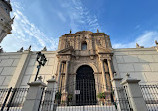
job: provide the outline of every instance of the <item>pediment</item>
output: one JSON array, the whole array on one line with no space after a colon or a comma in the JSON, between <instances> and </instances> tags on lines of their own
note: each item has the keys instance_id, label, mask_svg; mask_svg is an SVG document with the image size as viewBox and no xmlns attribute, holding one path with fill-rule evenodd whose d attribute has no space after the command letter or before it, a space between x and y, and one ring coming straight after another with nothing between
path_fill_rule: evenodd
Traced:
<instances>
[{"instance_id":1,"label":"pediment","mask_svg":"<svg viewBox=\"0 0 158 111\"><path fill-rule=\"evenodd\" d=\"M71 55L74 50L72 46L71 46L69 47L68 47L59 51L58 52L59 55L64 55L62 54L67 55Z\"/></svg>"}]
</instances>

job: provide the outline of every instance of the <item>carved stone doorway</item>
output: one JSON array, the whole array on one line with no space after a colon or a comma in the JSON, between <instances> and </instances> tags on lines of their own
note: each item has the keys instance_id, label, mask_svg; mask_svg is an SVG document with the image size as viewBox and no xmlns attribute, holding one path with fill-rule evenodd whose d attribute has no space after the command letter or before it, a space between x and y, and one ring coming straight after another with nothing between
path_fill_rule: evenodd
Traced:
<instances>
[{"instance_id":1,"label":"carved stone doorway","mask_svg":"<svg viewBox=\"0 0 158 111\"><path fill-rule=\"evenodd\" d=\"M92 68L91 67L87 65L82 65L84 66L79 67L77 71L76 80L76 105L95 105L97 101L96 100L96 96L95 81L93 72L94 72Z\"/></svg>"}]
</instances>

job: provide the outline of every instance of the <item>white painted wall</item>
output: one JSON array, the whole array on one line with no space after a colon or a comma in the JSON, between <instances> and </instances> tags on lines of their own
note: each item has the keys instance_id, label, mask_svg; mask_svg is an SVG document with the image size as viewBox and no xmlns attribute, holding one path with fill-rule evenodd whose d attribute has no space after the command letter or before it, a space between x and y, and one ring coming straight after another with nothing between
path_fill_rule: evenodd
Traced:
<instances>
[{"instance_id":1,"label":"white painted wall","mask_svg":"<svg viewBox=\"0 0 158 111\"><path fill-rule=\"evenodd\" d=\"M14 52L16 53L0 53L0 87L8 87L10 80L11 80L17 65L21 56L21 53L20 53Z\"/></svg>"},{"instance_id":2,"label":"white painted wall","mask_svg":"<svg viewBox=\"0 0 158 111\"><path fill-rule=\"evenodd\" d=\"M126 74L127 73L128 73L134 78L141 79L141 83L152 84L158 83L158 52L153 48L136 48L132 49L114 49L114 53L113 60L114 68L116 72L120 77L124 78ZM15 79L12 78L14 73L17 68L18 70L17 66L19 63L19 61L24 53L20 52L14 52L12 53L0 53L0 87L9 87L10 81ZM19 87L28 87L27 83L30 82L34 81L35 75L37 71L36 52L29 52L30 56L28 60L29 61L24 71L21 76L22 78L19 82ZM43 52L48 60L45 66L41 68L39 75L43 76L43 81L46 83L47 80L51 78L51 76L55 74L57 69L57 62L56 51L47 51Z\"/></svg>"},{"instance_id":3,"label":"white painted wall","mask_svg":"<svg viewBox=\"0 0 158 111\"><path fill-rule=\"evenodd\" d=\"M158 52L153 48L129 48L127 49L114 49L114 53L113 60L114 68L116 72L120 77L124 78L127 73L128 73L132 76L130 77L136 78L141 80L140 84L157 84L158 82Z\"/></svg>"},{"instance_id":4,"label":"white painted wall","mask_svg":"<svg viewBox=\"0 0 158 111\"><path fill-rule=\"evenodd\" d=\"M19 82L20 85L17 87L28 87L27 83L29 82L33 82L35 77L35 75L37 71L37 65L38 63L36 61L36 52L29 52L30 56L28 62L29 60L28 64L25 64L26 68L23 68L24 72L23 70L21 74L20 74L22 78L21 78L20 82L19 79L17 80L17 77L14 78L13 74L16 74L15 71L21 69L21 67L19 68L17 67L19 63L19 61L24 53L20 52L15 52L13 53L0 53L0 88L5 87L11 87L12 83L11 82L11 80L14 80L13 82L18 83L16 82L19 81ZM41 75L43 77L43 81L46 83L47 79L48 80L52 78L50 77L56 73L57 66L57 62L56 51L47 51L45 52L41 52L44 53L48 61L47 61L45 66L44 67L42 66L40 71L39 76Z\"/></svg>"},{"instance_id":5,"label":"white painted wall","mask_svg":"<svg viewBox=\"0 0 158 111\"><path fill-rule=\"evenodd\" d=\"M44 82L47 83L46 81L50 79L51 79L52 76L55 75L57 67L57 62L56 51L46 51L48 52L43 52L41 53L45 54L46 57L48 61L46 63L44 67L42 65L39 73L39 76L42 76ZM35 76L37 72L37 67L38 63L36 61L36 52L33 52L31 55L29 62L24 75L21 83L20 87L28 87L27 83L29 82L33 82L35 78Z\"/></svg>"}]
</instances>

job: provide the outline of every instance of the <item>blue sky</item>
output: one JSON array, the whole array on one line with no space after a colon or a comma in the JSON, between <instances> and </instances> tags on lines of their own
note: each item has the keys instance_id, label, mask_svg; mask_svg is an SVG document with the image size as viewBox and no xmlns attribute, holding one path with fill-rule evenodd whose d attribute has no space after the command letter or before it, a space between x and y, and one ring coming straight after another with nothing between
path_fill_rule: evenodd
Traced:
<instances>
[{"instance_id":1,"label":"blue sky","mask_svg":"<svg viewBox=\"0 0 158 111\"><path fill-rule=\"evenodd\" d=\"M98 28L100 32L104 32L110 36L113 48L135 48L136 42L141 45L145 47L151 47L155 45L153 41L158 40L158 5L157 7L158 1L156 0L10 0L13 8L13 12L11 13L12 17L16 14L15 20L13 26L12 34L7 36L3 41L1 45L5 51L9 52L13 52L18 50L23 46L25 50L32 44L32 50L36 50L36 51L40 50L45 46L47 46L48 50L56 50L58 45L58 38L62 35L69 32L70 28L72 31L72 33L77 33L75 32L85 30L95 32Z\"/></svg>"}]
</instances>

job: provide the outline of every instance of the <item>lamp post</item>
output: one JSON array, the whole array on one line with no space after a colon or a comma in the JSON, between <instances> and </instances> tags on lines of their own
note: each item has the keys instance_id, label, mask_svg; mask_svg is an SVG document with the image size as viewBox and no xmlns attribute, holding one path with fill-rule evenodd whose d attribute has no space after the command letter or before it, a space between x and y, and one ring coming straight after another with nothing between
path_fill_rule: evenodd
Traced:
<instances>
[{"instance_id":1,"label":"lamp post","mask_svg":"<svg viewBox=\"0 0 158 111\"><path fill-rule=\"evenodd\" d=\"M47 61L46 57L45 56L45 55L40 52L35 53L37 54L37 56L36 60L39 64L37 67L38 70L37 71L36 76L34 81L36 81L41 67L41 65L44 66Z\"/></svg>"}]
</instances>

